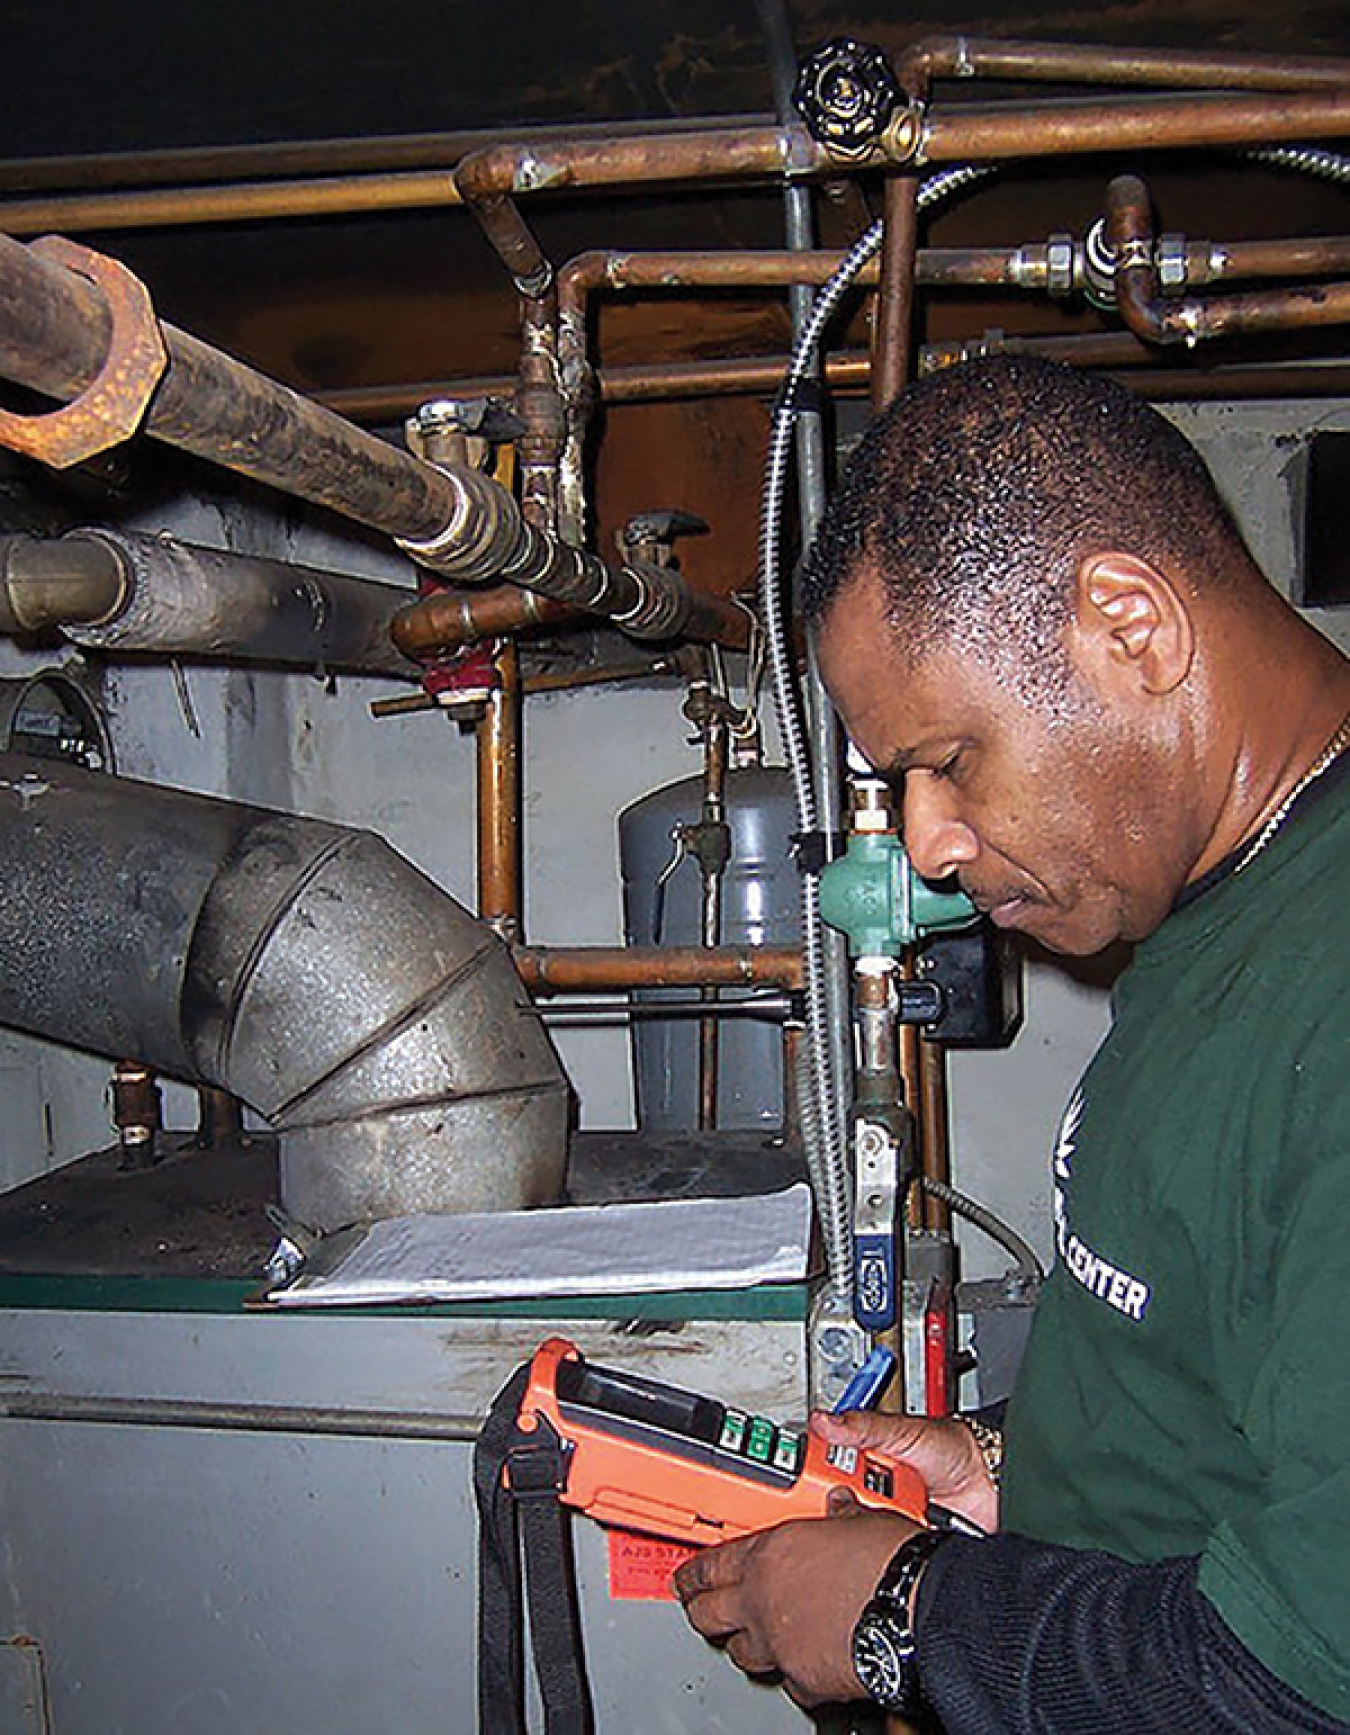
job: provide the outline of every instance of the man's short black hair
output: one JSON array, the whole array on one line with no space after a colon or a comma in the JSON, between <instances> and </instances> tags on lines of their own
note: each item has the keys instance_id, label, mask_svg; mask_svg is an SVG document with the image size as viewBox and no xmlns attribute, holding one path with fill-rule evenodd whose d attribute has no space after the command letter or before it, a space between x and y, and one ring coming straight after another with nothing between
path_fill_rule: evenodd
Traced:
<instances>
[{"instance_id":1,"label":"man's short black hair","mask_svg":"<svg viewBox=\"0 0 1350 1735\"><path fill-rule=\"evenodd\" d=\"M1257 572L1202 460L1179 431L1140 397L1103 378L1027 355L1011 354L972 361L940 372L907 389L863 436L828 507L804 568L802 602L806 620L820 623L840 590L863 570L876 576L885 588L889 619L907 655L940 645L975 652L1010 674L1027 697L1062 692L1066 669L1062 642L1080 562L1094 551L1131 552L1189 588L1230 587Z\"/></svg>"}]
</instances>

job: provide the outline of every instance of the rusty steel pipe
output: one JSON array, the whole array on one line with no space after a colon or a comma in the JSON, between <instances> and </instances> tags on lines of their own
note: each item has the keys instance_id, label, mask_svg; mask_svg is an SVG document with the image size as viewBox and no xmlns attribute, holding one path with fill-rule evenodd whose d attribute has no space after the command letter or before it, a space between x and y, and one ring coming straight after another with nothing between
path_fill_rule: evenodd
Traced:
<instances>
[{"instance_id":1,"label":"rusty steel pipe","mask_svg":"<svg viewBox=\"0 0 1350 1735\"><path fill-rule=\"evenodd\" d=\"M357 428L329 410L171 326L161 327L170 362L152 397L142 425L156 437L290 494L322 505L393 536L419 563L466 583L500 577L610 618L633 637L744 637L743 616L728 604L684 587L676 573L635 563L615 568L525 522L510 492L473 469L451 466L437 469ZM85 278L40 258L12 238L0 235L0 374L57 399L76 399L99 374L113 334L104 296Z\"/></svg>"},{"instance_id":2,"label":"rusty steel pipe","mask_svg":"<svg viewBox=\"0 0 1350 1735\"><path fill-rule=\"evenodd\" d=\"M616 992L645 987L778 987L795 990L801 986L801 953L794 947L723 946L713 949L696 946L602 946L598 947L519 947L512 953L519 975L533 995Z\"/></svg>"}]
</instances>

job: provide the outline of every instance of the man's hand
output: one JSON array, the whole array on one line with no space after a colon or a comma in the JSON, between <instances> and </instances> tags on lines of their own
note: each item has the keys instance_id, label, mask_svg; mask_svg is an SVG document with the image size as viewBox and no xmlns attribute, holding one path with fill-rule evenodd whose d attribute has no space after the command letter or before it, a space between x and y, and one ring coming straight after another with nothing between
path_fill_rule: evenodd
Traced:
<instances>
[{"instance_id":1,"label":"man's hand","mask_svg":"<svg viewBox=\"0 0 1350 1735\"><path fill-rule=\"evenodd\" d=\"M750 1675L780 1674L791 1696L805 1706L864 1697L851 1663L852 1630L894 1552L916 1527L899 1516L855 1508L846 1516L792 1522L702 1551L678 1569L673 1582L692 1625L709 1640L722 1644L737 1665Z\"/></svg>"},{"instance_id":2,"label":"man's hand","mask_svg":"<svg viewBox=\"0 0 1350 1735\"><path fill-rule=\"evenodd\" d=\"M830 1442L854 1445L912 1467L925 1479L930 1500L966 1518L988 1533L997 1530L999 1522L999 1498L982 1453L970 1429L958 1420L889 1415L876 1412L850 1412L840 1415L817 1413L810 1418L811 1430Z\"/></svg>"}]
</instances>

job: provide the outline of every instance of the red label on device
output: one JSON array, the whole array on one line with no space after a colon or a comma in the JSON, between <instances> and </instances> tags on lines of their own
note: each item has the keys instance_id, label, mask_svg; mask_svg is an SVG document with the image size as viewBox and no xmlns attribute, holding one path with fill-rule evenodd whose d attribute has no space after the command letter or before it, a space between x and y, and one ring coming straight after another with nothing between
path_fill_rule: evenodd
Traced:
<instances>
[{"instance_id":1,"label":"red label on device","mask_svg":"<svg viewBox=\"0 0 1350 1735\"><path fill-rule=\"evenodd\" d=\"M675 1600L670 1581L675 1570L698 1551L695 1546L648 1536L616 1528L607 1528L609 1555L610 1594L614 1600Z\"/></svg>"}]
</instances>

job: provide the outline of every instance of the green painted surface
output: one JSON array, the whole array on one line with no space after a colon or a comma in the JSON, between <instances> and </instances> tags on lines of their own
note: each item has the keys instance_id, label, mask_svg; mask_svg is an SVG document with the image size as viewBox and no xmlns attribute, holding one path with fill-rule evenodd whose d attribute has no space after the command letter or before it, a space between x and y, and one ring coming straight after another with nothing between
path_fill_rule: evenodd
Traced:
<instances>
[{"instance_id":1,"label":"green painted surface","mask_svg":"<svg viewBox=\"0 0 1350 1735\"><path fill-rule=\"evenodd\" d=\"M805 1285L772 1284L746 1290L686 1292L473 1303L366 1308L274 1308L252 1305L259 1292L259 1283L239 1280L113 1276L0 1274L0 1309L224 1314L317 1319L364 1317L523 1318L544 1320L598 1318L669 1320L741 1319L762 1320L801 1320L807 1315L807 1290Z\"/></svg>"}]
</instances>

